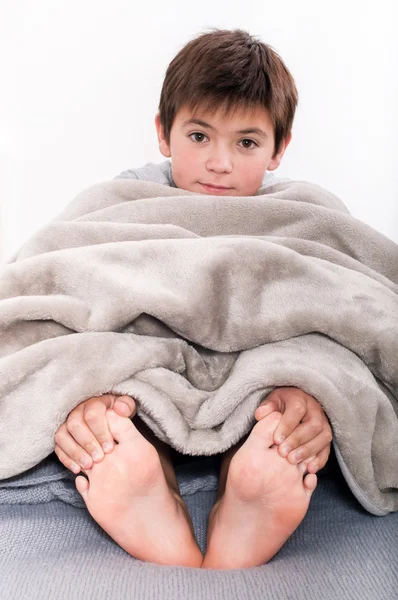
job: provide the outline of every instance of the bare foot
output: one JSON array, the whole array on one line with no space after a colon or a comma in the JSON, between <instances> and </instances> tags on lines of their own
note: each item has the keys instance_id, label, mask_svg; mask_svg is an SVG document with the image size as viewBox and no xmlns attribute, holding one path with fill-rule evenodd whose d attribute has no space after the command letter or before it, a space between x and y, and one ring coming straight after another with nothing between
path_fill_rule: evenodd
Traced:
<instances>
[{"instance_id":1,"label":"bare foot","mask_svg":"<svg viewBox=\"0 0 398 600\"><path fill-rule=\"evenodd\" d=\"M232 458L229 468L224 496L213 507L209 519L207 551L202 566L204 568L229 569L259 566L269 561L278 551L302 521L308 509L311 496L317 484L317 478L315 474L308 475L303 479L306 467L305 462L299 465L293 465L279 455L277 447L273 445L273 434L282 416L279 412L273 412L256 424L245 442Z\"/></svg>"},{"instance_id":2,"label":"bare foot","mask_svg":"<svg viewBox=\"0 0 398 600\"><path fill-rule=\"evenodd\" d=\"M160 564L200 567L203 557L193 533L183 500L168 486L156 448L144 438L129 418L119 416L112 410L108 409L106 413L110 430L117 444L111 454L106 454L102 462L93 464L92 468L86 472L89 482L82 476L76 478L76 488L82 496L91 515L95 520L124 550L137 559Z\"/></svg>"}]
</instances>

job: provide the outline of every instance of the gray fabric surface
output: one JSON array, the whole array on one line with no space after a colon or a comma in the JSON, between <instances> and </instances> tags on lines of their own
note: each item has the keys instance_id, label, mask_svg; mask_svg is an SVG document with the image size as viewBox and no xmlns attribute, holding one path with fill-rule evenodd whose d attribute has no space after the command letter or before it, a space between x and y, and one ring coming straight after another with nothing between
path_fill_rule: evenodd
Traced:
<instances>
[{"instance_id":1,"label":"gray fabric surface","mask_svg":"<svg viewBox=\"0 0 398 600\"><path fill-rule=\"evenodd\" d=\"M80 509L58 499L39 504L0 504L0 597L9 600L81 600L133 599L138 600L246 600L395 600L398 583L397 557L398 553L398 513L392 513L382 518L370 515L357 503L331 458L326 468L319 473L319 484L312 498L309 510L303 522L274 558L265 565L251 569L224 571L160 566L136 560L123 551L92 519L86 509ZM215 491L199 491L184 497L193 520L196 535L201 548L205 550L207 518L216 495ZM215 470L215 456L177 467L179 481L188 480L190 471L205 483L209 473Z\"/></svg>"},{"instance_id":2,"label":"gray fabric surface","mask_svg":"<svg viewBox=\"0 0 398 600\"><path fill-rule=\"evenodd\" d=\"M0 271L0 480L34 467L54 449L54 433L78 403L102 393L129 394L137 400L137 413L159 438L183 453L211 455L224 451L251 430L256 406L276 386L296 386L318 399L329 417L343 472L354 494L366 509L379 516L398 509L398 295L398 245L350 215L342 202L326 190L305 182L282 182L252 197L214 197L136 180L118 180L91 187L76 198L62 214L25 244L15 261Z\"/></svg>"}]
</instances>

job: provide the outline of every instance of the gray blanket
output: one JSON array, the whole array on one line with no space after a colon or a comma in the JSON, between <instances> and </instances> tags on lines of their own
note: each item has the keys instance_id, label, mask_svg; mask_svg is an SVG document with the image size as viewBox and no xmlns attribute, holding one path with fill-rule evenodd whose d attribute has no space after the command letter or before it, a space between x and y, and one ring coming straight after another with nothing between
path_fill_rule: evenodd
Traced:
<instances>
[{"instance_id":1,"label":"gray blanket","mask_svg":"<svg viewBox=\"0 0 398 600\"><path fill-rule=\"evenodd\" d=\"M16 476L42 461L54 449L54 434L72 409L87 398L106 393L127 394L137 399L137 412L158 437L181 452L193 455L211 455L226 450L253 428L255 407L277 386L295 386L314 396L322 405L333 427L335 452L350 489L369 512L380 516L398 510L398 245L352 216L339 199L320 187L304 182L280 183L251 197L213 197L137 180L114 180L85 189L61 214L35 234L0 272L0 480Z\"/></svg>"}]
</instances>

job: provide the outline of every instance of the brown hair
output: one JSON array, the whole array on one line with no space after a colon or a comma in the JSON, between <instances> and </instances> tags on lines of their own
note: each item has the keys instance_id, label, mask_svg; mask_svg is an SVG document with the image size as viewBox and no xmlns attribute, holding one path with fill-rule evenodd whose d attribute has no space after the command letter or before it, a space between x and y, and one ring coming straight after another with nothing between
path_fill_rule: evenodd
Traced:
<instances>
[{"instance_id":1,"label":"brown hair","mask_svg":"<svg viewBox=\"0 0 398 600\"><path fill-rule=\"evenodd\" d=\"M162 87L159 106L160 119L167 143L170 143L170 131L177 112L185 105L194 112L199 107L214 114L220 109L226 114L233 113L237 108L262 106L268 110L274 125L275 145L274 154L278 153L281 143L290 133L298 100L298 93L292 76L278 54L268 45L256 39L247 32L239 29L233 30L224 30L214 29L209 33L204 33L187 43L169 64Z\"/></svg>"}]
</instances>

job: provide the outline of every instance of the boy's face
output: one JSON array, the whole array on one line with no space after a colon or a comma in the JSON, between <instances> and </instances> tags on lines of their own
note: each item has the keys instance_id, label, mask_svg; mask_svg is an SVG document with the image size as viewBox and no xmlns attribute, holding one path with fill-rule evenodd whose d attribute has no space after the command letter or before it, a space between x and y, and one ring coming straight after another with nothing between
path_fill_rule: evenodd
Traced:
<instances>
[{"instance_id":1,"label":"boy's face","mask_svg":"<svg viewBox=\"0 0 398 600\"><path fill-rule=\"evenodd\" d=\"M194 116L188 108L183 107L178 111L172 126L170 136L170 145L166 142L158 113L155 118L160 150L165 157L171 157L173 179L177 187L194 192L213 195L232 196L254 196L261 186L266 170L273 170L278 167L291 138L291 134L285 139L278 154L274 156L274 133L273 124L268 111L260 106L253 109L241 108L231 116L226 116L219 112L214 115L199 111ZM193 118L201 122L192 122ZM248 131L256 128L259 131Z\"/></svg>"}]
</instances>

